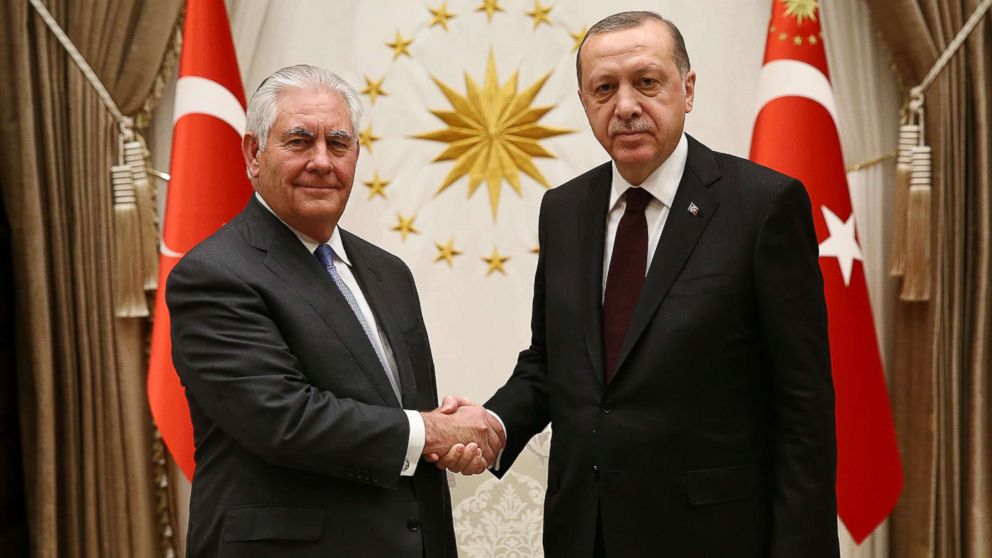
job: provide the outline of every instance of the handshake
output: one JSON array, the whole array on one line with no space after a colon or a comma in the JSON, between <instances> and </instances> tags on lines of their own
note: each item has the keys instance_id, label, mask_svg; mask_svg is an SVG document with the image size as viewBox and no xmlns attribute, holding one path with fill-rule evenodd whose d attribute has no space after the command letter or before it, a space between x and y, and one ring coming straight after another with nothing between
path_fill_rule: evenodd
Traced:
<instances>
[{"instance_id":1,"label":"handshake","mask_svg":"<svg viewBox=\"0 0 992 558\"><path fill-rule=\"evenodd\" d=\"M429 412L421 412L424 421L426 438L423 454L427 461L435 463L439 468L466 475L473 475L481 473L495 464L498 455L505 445L506 435L499 419L479 405L464 397L446 396L438 408Z\"/></svg>"}]
</instances>

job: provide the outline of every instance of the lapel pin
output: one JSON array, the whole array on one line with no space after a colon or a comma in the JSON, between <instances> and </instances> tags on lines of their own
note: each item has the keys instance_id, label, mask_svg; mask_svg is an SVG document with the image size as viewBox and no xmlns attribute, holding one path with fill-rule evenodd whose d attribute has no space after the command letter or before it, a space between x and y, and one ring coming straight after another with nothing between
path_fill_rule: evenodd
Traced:
<instances>
[{"instance_id":1,"label":"lapel pin","mask_svg":"<svg viewBox=\"0 0 992 558\"><path fill-rule=\"evenodd\" d=\"M691 202L688 208L688 212L697 217L699 216L700 209L695 203Z\"/></svg>"}]
</instances>

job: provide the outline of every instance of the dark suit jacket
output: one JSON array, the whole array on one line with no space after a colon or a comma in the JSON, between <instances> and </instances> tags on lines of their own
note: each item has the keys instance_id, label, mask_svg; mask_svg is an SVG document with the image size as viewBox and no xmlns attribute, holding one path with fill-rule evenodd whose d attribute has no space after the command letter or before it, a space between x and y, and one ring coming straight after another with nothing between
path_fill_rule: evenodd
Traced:
<instances>
[{"instance_id":1,"label":"dark suit jacket","mask_svg":"<svg viewBox=\"0 0 992 558\"><path fill-rule=\"evenodd\" d=\"M508 468L531 437L551 422L553 429L545 510L544 546L548 558L591 557L598 512L609 558L660 556L685 557L836 557L839 551L836 530L834 404L822 283L809 199L800 182L747 161L710 150L690 137L687 163L620 354L616 376L605 385L602 334L602 265L612 167L606 163L545 194L538 225L541 251L535 279L531 346L521 354L511 378L486 405L504 420L509 435L499 474ZM697 216L689 211L690 202L699 208Z\"/></svg>"},{"instance_id":2,"label":"dark suit jacket","mask_svg":"<svg viewBox=\"0 0 992 558\"><path fill-rule=\"evenodd\" d=\"M194 428L197 466L192 485L187 555L194 557L230 556L431 558L456 556L448 489L442 471L421 460L414 477L399 477L407 448L409 425L371 344L352 311L317 259L307 251L296 236L253 197L244 211L185 256L170 274L166 294L172 322L173 361L186 390ZM347 232L340 231L354 271L394 353L402 386L402 404L405 409L432 409L437 404L433 363L412 274L399 259Z\"/></svg>"}]
</instances>

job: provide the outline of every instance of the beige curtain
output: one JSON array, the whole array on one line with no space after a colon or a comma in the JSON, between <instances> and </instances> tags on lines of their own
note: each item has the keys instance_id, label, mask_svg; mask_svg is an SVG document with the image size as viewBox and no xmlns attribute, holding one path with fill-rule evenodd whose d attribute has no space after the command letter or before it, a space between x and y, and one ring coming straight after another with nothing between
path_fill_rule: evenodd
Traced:
<instances>
[{"instance_id":1,"label":"beige curtain","mask_svg":"<svg viewBox=\"0 0 992 558\"><path fill-rule=\"evenodd\" d=\"M988 15L926 94L926 139L934 153L934 173L931 240L931 300L926 303L900 303L897 308L891 381L893 404L906 473L905 493L891 520L891 550L895 557L992 557L992 315L992 197L992 167L990 151L992 95L992 15ZM975 8L980 0L866 0L878 29L890 49L905 92L920 81Z\"/></svg>"},{"instance_id":2,"label":"beige curtain","mask_svg":"<svg viewBox=\"0 0 992 558\"><path fill-rule=\"evenodd\" d=\"M6 84L0 90L0 127L5 146L0 152L0 186L11 229L19 401L26 489L32 554L41 557L152 557L160 554L151 457L152 430L144 394L146 322L114 318L111 287L112 201L108 167L116 161L117 125L86 81L26 0L5 0L0 7L0 72ZM164 55L170 50L182 0L95 0L91 1L45 0L47 6L102 80L123 112L134 115L148 109Z\"/></svg>"}]
</instances>

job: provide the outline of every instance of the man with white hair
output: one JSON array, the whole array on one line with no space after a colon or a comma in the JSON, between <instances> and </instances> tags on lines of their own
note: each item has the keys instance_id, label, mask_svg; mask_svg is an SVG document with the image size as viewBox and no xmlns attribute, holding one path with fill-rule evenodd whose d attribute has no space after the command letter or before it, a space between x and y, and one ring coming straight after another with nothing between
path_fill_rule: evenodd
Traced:
<instances>
[{"instance_id":1,"label":"man with white hair","mask_svg":"<svg viewBox=\"0 0 992 558\"><path fill-rule=\"evenodd\" d=\"M412 275L400 259L337 227L351 191L359 150L357 138L361 107L354 89L330 71L303 65L281 69L264 80L249 102L243 153L255 193L244 210L220 230L190 251L176 266L167 283L174 363L185 388L194 428L197 469L192 483L188 556L309 556L440 558L456 556L449 493L443 471L418 463L424 453L442 453L459 441L457 453L448 455L454 470L479 472L503 444L486 411L468 407L455 414L439 414L431 352Z\"/></svg>"}]
</instances>

